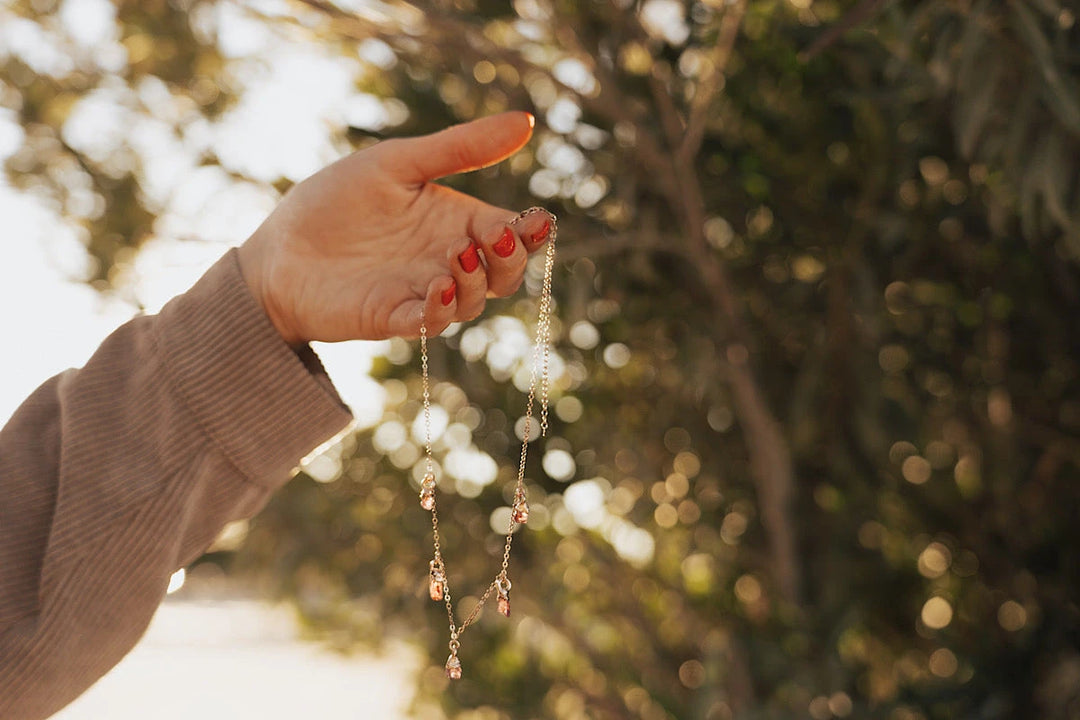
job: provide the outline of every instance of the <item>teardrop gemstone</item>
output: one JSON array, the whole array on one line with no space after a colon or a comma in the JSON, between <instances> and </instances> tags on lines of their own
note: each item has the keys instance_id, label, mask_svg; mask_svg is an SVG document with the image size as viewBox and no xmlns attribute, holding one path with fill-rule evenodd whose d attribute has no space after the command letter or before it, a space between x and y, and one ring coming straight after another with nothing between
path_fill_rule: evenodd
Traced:
<instances>
[{"instance_id":1,"label":"teardrop gemstone","mask_svg":"<svg viewBox=\"0 0 1080 720\"><path fill-rule=\"evenodd\" d=\"M455 654L451 654L448 658L445 667L446 676L451 679L460 679L462 675L462 669L460 661Z\"/></svg>"},{"instance_id":2,"label":"teardrop gemstone","mask_svg":"<svg viewBox=\"0 0 1080 720\"><path fill-rule=\"evenodd\" d=\"M441 601L444 597L444 590L443 583L432 576L429 583L429 590L430 596L433 601Z\"/></svg>"},{"instance_id":3,"label":"teardrop gemstone","mask_svg":"<svg viewBox=\"0 0 1080 720\"><path fill-rule=\"evenodd\" d=\"M527 523L529 516L529 507L526 501L521 497L514 505L512 511L512 520L516 523L523 524Z\"/></svg>"},{"instance_id":4,"label":"teardrop gemstone","mask_svg":"<svg viewBox=\"0 0 1080 720\"><path fill-rule=\"evenodd\" d=\"M429 562L429 593L432 600L437 601L443 600L445 592L445 574L439 565L433 560Z\"/></svg>"}]
</instances>

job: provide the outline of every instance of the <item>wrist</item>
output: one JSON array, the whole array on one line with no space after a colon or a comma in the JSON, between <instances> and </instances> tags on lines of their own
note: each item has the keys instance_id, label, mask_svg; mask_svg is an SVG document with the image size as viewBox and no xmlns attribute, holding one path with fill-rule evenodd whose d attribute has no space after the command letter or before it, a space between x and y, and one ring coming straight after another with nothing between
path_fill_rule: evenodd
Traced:
<instances>
[{"instance_id":1,"label":"wrist","mask_svg":"<svg viewBox=\"0 0 1080 720\"><path fill-rule=\"evenodd\" d=\"M262 244L254 235L238 248L238 260L242 278L248 289L281 338L295 351L307 343L284 318L279 306L273 299L268 280L268 266Z\"/></svg>"}]
</instances>

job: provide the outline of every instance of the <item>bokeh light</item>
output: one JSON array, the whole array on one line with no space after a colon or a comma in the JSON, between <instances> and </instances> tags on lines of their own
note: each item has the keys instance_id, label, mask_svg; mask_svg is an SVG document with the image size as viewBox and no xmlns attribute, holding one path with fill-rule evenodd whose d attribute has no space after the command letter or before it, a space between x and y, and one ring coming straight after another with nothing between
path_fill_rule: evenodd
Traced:
<instances>
[{"instance_id":1,"label":"bokeh light","mask_svg":"<svg viewBox=\"0 0 1080 720\"><path fill-rule=\"evenodd\" d=\"M924 625L929 628L935 630L940 630L948 626L951 622L953 618L953 608L947 600L939 596L935 596L927 600L924 604L920 613L920 617Z\"/></svg>"}]
</instances>

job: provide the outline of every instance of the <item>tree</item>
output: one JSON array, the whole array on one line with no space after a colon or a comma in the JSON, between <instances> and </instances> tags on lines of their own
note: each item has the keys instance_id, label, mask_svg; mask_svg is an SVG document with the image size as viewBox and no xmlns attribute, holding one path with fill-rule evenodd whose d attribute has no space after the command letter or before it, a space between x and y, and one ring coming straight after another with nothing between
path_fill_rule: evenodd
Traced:
<instances>
[{"instance_id":1,"label":"tree","mask_svg":"<svg viewBox=\"0 0 1080 720\"><path fill-rule=\"evenodd\" d=\"M1077 367L1078 60L1075 15L1056 5L838 2L481 2L363 5L308 0L262 21L284 32L385 61L357 89L408 107L392 133L413 134L509 107L534 108L541 123L532 149L507 165L451 181L509 208L541 202L559 214L558 334L553 432L530 458L530 496L536 519L514 544L514 621L485 618L463 652L467 677L447 692L425 672L423 685L451 716L536 717L1009 717L1035 706L1044 717L1073 717L1078 708L1076 470L1080 460ZM254 524L235 564L269 578L325 636L344 645L378 639L390 624L430 644L437 665L444 640L437 609L422 601L430 527L412 492L419 449L407 431L418 413L418 377L406 345L396 345L375 371L388 392L383 422L334 450L341 472L315 472L292 483ZM489 519L510 501L496 490L512 473L531 300L519 297L432 347L435 399L451 425L437 447L453 500L446 544L457 587L482 584L501 549ZM48 78L10 57L2 75L19 92L29 151L8 163L15 175L35 184L64 156L83 169L109 209L99 220L119 245L136 243L155 215L140 199L138 164L114 186L96 177L102 161L59 143L65 111L105 76ZM176 46L117 72L130 89L154 77L213 117L229 108L229 66L213 36L195 32L200 4L117 7L125 46ZM496 482L486 490L469 471L450 471L461 456L497 461ZM378 140L382 132L356 126L342 132L355 146ZM106 278L115 251L92 246ZM48 26L56 10L35 4L34 22Z\"/></svg>"}]
</instances>

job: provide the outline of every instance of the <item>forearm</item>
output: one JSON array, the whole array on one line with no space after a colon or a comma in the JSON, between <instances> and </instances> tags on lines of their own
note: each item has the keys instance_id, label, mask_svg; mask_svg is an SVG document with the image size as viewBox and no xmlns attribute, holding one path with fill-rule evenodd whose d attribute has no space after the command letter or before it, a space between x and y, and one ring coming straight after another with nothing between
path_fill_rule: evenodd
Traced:
<instances>
[{"instance_id":1,"label":"forearm","mask_svg":"<svg viewBox=\"0 0 1080 720\"><path fill-rule=\"evenodd\" d=\"M226 522L255 513L310 449L346 426L350 418L325 379L319 380L282 341L244 285L231 253L190 291L168 305L159 316L134 319L111 336L83 369L55 377L35 392L0 433L0 717L10 720L46 717L73 699L121 658L138 640L163 596L170 574L199 555Z\"/></svg>"}]
</instances>

